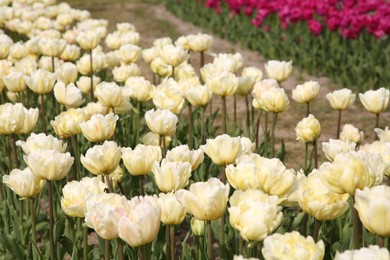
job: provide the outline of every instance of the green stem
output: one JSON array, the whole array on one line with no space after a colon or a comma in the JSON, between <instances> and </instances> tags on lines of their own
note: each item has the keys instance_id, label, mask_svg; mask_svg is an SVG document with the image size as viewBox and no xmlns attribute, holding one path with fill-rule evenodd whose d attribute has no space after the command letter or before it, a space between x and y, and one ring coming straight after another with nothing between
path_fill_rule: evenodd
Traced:
<instances>
[{"instance_id":1,"label":"green stem","mask_svg":"<svg viewBox=\"0 0 390 260\"><path fill-rule=\"evenodd\" d=\"M6 138L6 147L8 159L9 165L9 170L10 172L13 168L13 163L11 153L11 148L9 142L10 142L9 138Z\"/></svg>"},{"instance_id":2,"label":"green stem","mask_svg":"<svg viewBox=\"0 0 390 260\"><path fill-rule=\"evenodd\" d=\"M170 233L170 251L171 259L174 260L175 258L175 229L174 225L169 225Z\"/></svg>"},{"instance_id":3,"label":"green stem","mask_svg":"<svg viewBox=\"0 0 390 260\"><path fill-rule=\"evenodd\" d=\"M54 251L55 250L54 237L54 217L53 198L53 186L52 181L48 180L47 179L48 187L49 205L49 222L50 228L49 232L50 242L50 256L52 260L56 259Z\"/></svg>"},{"instance_id":4,"label":"green stem","mask_svg":"<svg viewBox=\"0 0 390 260\"><path fill-rule=\"evenodd\" d=\"M251 251L250 247L250 243L248 242L246 246L246 251L245 256L246 258L250 258L251 256L250 250Z\"/></svg>"},{"instance_id":5,"label":"green stem","mask_svg":"<svg viewBox=\"0 0 390 260\"><path fill-rule=\"evenodd\" d=\"M36 226L35 209L34 200L31 196L29 199L30 211L31 229L31 240L32 242L35 246L32 248L37 248L36 243L37 243ZM33 249L33 253L34 251L35 253L35 249ZM34 253L32 254L35 255Z\"/></svg>"},{"instance_id":6,"label":"green stem","mask_svg":"<svg viewBox=\"0 0 390 260\"><path fill-rule=\"evenodd\" d=\"M175 72L175 68L176 67L172 66L172 74L171 76L174 80Z\"/></svg>"},{"instance_id":7,"label":"green stem","mask_svg":"<svg viewBox=\"0 0 390 260\"><path fill-rule=\"evenodd\" d=\"M234 126L236 129L237 125L237 100L236 100L237 98L235 94L233 98L234 106L234 116L233 114L234 122Z\"/></svg>"},{"instance_id":8,"label":"green stem","mask_svg":"<svg viewBox=\"0 0 390 260\"><path fill-rule=\"evenodd\" d=\"M271 157L272 159L275 155L275 130L277 122L278 114L279 113L274 113L272 129L271 136Z\"/></svg>"},{"instance_id":9,"label":"green stem","mask_svg":"<svg viewBox=\"0 0 390 260\"><path fill-rule=\"evenodd\" d=\"M193 120L192 111L192 107L191 103L188 102L188 106L189 120L189 126L188 137L188 141L189 149L191 150L193 147Z\"/></svg>"},{"instance_id":10,"label":"green stem","mask_svg":"<svg viewBox=\"0 0 390 260\"><path fill-rule=\"evenodd\" d=\"M256 151L260 150L259 149L259 137L260 121L262 113L262 111L259 111L259 115L256 123L256 132L255 130L256 134L255 139Z\"/></svg>"},{"instance_id":11,"label":"green stem","mask_svg":"<svg viewBox=\"0 0 390 260\"><path fill-rule=\"evenodd\" d=\"M46 121L45 112L45 107L44 98L44 94L42 94L40 95L41 101L41 118L43 126L43 130L46 135L47 133Z\"/></svg>"},{"instance_id":12,"label":"green stem","mask_svg":"<svg viewBox=\"0 0 390 260\"><path fill-rule=\"evenodd\" d=\"M350 205L352 213L353 231L353 242L354 249L360 249L362 245L362 223L360 220L357 210L353 207L354 203L354 199L355 198L351 197L351 201Z\"/></svg>"},{"instance_id":13,"label":"green stem","mask_svg":"<svg viewBox=\"0 0 390 260\"><path fill-rule=\"evenodd\" d=\"M244 242L242 238L239 234L238 232L239 240L239 255L242 255L243 253L243 244Z\"/></svg>"},{"instance_id":14,"label":"green stem","mask_svg":"<svg viewBox=\"0 0 390 260\"><path fill-rule=\"evenodd\" d=\"M313 236L314 241L316 242L318 241L318 237L320 229L322 222L316 219L315 218L315 223L314 227Z\"/></svg>"},{"instance_id":15,"label":"green stem","mask_svg":"<svg viewBox=\"0 0 390 260\"><path fill-rule=\"evenodd\" d=\"M16 134L12 134L12 138L13 150L15 162L17 164L15 164L18 169L20 167L20 165L17 152L16 141Z\"/></svg>"},{"instance_id":16,"label":"green stem","mask_svg":"<svg viewBox=\"0 0 390 260\"><path fill-rule=\"evenodd\" d=\"M146 252L145 245L143 245L138 249L140 250L139 254L140 252L139 260L145 260L146 258Z\"/></svg>"},{"instance_id":17,"label":"green stem","mask_svg":"<svg viewBox=\"0 0 390 260\"><path fill-rule=\"evenodd\" d=\"M200 68L202 68L204 66L205 62L204 55L204 51L201 51L200 54Z\"/></svg>"},{"instance_id":18,"label":"green stem","mask_svg":"<svg viewBox=\"0 0 390 260\"><path fill-rule=\"evenodd\" d=\"M108 186L109 191L111 192L109 193L114 193L114 192L109 176L109 174L105 174L105 179Z\"/></svg>"},{"instance_id":19,"label":"green stem","mask_svg":"<svg viewBox=\"0 0 390 260\"><path fill-rule=\"evenodd\" d=\"M340 137L341 120L342 111L343 110L338 110L338 116L337 131L337 139L341 138Z\"/></svg>"},{"instance_id":20,"label":"green stem","mask_svg":"<svg viewBox=\"0 0 390 260\"><path fill-rule=\"evenodd\" d=\"M143 196L144 196L144 185L143 180L144 176L142 175L139 176L139 181L140 195Z\"/></svg>"},{"instance_id":21,"label":"green stem","mask_svg":"<svg viewBox=\"0 0 390 260\"><path fill-rule=\"evenodd\" d=\"M81 177L80 170L80 159L79 148L77 139L77 135L72 135L71 138L72 146L75 159L76 175L76 180L79 181L80 181Z\"/></svg>"},{"instance_id":22,"label":"green stem","mask_svg":"<svg viewBox=\"0 0 390 260\"><path fill-rule=\"evenodd\" d=\"M265 112L264 130L264 144L265 150L264 148L265 154L265 156L268 156L268 112Z\"/></svg>"},{"instance_id":23,"label":"green stem","mask_svg":"<svg viewBox=\"0 0 390 260\"><path fill-rule=\"evenodd\" d=\"M83 258L84 260L88 260L88 227L85 225L84 224L83 231Z\"/></svg>"},{"instance_id":24,"label":"green stem","mask_svg":"<svg viewBox=\"0 0 390 260\"><path fill-rule=\"evenodd\" d=\"M208 258L209 260L213 259L213 255L212 240L212 232L211 221L207 221L207 250Z\"/></svg>"},{"instance_id":25,"label":"green stem","mask_svg":"<svg viewBox=\"0 0 390 260\"><path fill-rule=\"evenodd\" d=\"M119 258L120 260L124 260L125 259L124 256L123 248L123 244L120 238L117 239L118 248L118 252Z\"/></svg>"},{"instance_id":26,"label":"green stem","mask_svg":"<svg viewBox=\"0 0 390 260\"><path fill-rule=\"evenodd\" d=\"M250 122L250 111L248 95L245 96L246 108L246 133L249 138L251 133L250 130L251 130L250 127L251 123Z\"/></svg>"},{"instance_id":27,"label":"green stem","mask_svg":"<svg viewBox=\"0 0 390 260\"><path fill-rule=\"evenodd\" d=\"M379 128L379 123L380 113L377 113L376 115L376 119L375 128ZM376 140L379 140L379 138L377 134L375 137Z\"/></svg>"},{"instance_id":28,"label":"green stem","mask_svg":"<svg viewBox=\"0 0 390 260\"><path fill-rule=\"evenodd\" d=\"M385 240L384 242L384 237L378 235L377 238L377 245L381 248L385 247L385 242L384 244Z\"/></svg>"},{"instance_id":29,"label":"green stem","mask_svg":"<svg viewBox=\"0 0 390 260\"><path fill-rule=\"evenodd\" d=\"M222 96L223 114L223 133L226 134L227 134L227 116L226 101L226 96Z\"/></svg>"},{"instance_id":30,"label":"green stem","mask_svg":"<svg viewBox=\"0 0 390 260\"><path fill-rule=\"evenodd\" d=\"M308 145L310 144L306 143L305 144L305 152L304 167L304 172L306 176L309 172L308 165L307 166L308 158Z\"/></svg>"},{"instance_id":31,"label":"green stem","mask_svg":"<svg viewBox=\"0 0 390 260\"><path fill-rule=\"evenodd\" d=\"M93 52L91 48L90 53L90 88L91 86L90 93L90 99L92 103L94 100L94 94L93 77L93 61L92 52Z\"/></svg>"},{"instance_id":32,"label":"green stem","mask_svg":"<svg viewBox=\"0 0 390 260\"><path fill-rule=\"evenodd\" d=\"M318 168L318 149L317 140L314 140L313 142L314 158L314 166L317 170Z\"/></svg>"},{"instance_id":33,"label":"green stem","mask_svg":"<svg viewBox=\"0 0 390 260\"><path fill-rule=\"evenodd\" d=\"M206 108L205 106L201 108L201 144L204 144L205 142L205 112Z\"/></svg>"},{"instance_id":34,"label":"green stem","mask_svg":"<svg viewBox=\"0 0 390 260\"><path fill-rule=\"evenodd\" d=\"M222 253L222 258L220 259L226 259L226 254L225 237L225 214L223 214L221 218L221 222L220 235L220 245Z\"/></svg>"},{"instance_id":35,"label":"green stem","mask_svg":"<svg viewBox=\"0 0 390 260\"><path fill-rule=\"evenodd\" d=\"M55 73L55 57L51 57L52 65L52 72Z\"/></svg>"},{"instance_id":36,"label":"green stem","mask_svg":"<svg viewBox=\"0 0 390 260\"><path fill-rule=\"evenodd\" d=\"M170 232L170 228L168 224L166 224L165 227L165 232L166 238L165 236L166 242L166 259L171 259L171 247Z\"/></svg>"},{"instance_id":37,"label":"green stem","mask_svg":"<svg viewBox=\"0 0 390 260\"><path fill-rule=\"evenodd\" d=\"M301 234L304 236L306 236L307 232L307 226L308 218L308 214L306 213L305 212L301 223Z\"/></svg>"},{"instance_id":38,"label":"green stem","mask_svg":"<svg viewBox=\"0 0 390 260\"><path fill-rule=\"evenodd\" d=\"M138 113L136 115L136 146L139 142L139 133L140 117L142 106L142 104L139 100L137 103L137 107Z\"/></svg>"},{"instance_id":39,"label":"green stem","mask_svg":"<svg viewBox=\"0 0 390 260\"><path fill-rule=\"evenodd\" d=\"M310 112L310 102L307 102L306 105L306 116L309 116Z\"/></svg>"},{"instance_id":40,"label":"green stem","mask_svg":"<svg viewBox=\"0 0 390 260\"><path fill-rule=\"evenodd\" d=\"M105 243L105 260L109 260L111 259L110 254L110 240L107 240L106 238Z\"/></svg>"}]
</instances>

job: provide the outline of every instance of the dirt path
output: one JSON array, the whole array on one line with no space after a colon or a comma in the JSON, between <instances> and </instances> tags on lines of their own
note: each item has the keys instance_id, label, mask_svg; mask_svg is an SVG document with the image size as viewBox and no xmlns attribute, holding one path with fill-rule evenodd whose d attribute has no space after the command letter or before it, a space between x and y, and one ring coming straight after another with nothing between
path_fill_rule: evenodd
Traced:
<instances>
[{"instance_id":1,"label":"dirt path","mask_svg":"<svg viewBox=\"0 0 390 260\"><path fill-rule=\"evenodd\" d=\"M68 1L73 7L89 10L94 18L101 18L110 20L110 31L115 30L115 24L119 22L130 22L135 25L142 38L141 45L145 49L151 46L154 39L168 36L174 39L181 35L202 32L200 28L179 19L166 10L162 3L155 0L137 1L122 3L112 3L115 1L103 0L95 1L85 0L83 1ZM297 85L309 80L317 80L321 86L320 94L317 100L312 105L312 112L321 123L322 127L322 133L319 143L326 141L336 136L337 112L331 109L325 97L326 93L342 87L332 84L326 77L312 77L294 68L293 74L283 85L290 99L290 105L287 111L280 114L276 134L278 145L282 138L285 143L287 154L285 161L286 166L298 169L303 161L304 145L295 141L295 126L305 115L305 108L291 99L291 92ZM365 111L357 97L354 105L343 114L342 124L350 123L364 131L367 141L372 141L374 136L372 128L375 123L375 117ZM265 73L264 66L265 59L259 53L251 51L214 36L214 43L212 51L216 53L229 53L238 52L242 54L245 66L255 66L261 68ZM244 121L245 111L245 104L244 99L238 98L238 108L239 122ZM381 115L381 127L389 125L390 119L390 112ZM149 68L144 64L140 64L144 75L149 74ZM214 97L213 106L216 107L220 105L220 97ZM228 107L233 108L233 98L228 98ZM325 160L322 151L320 150L320 161ZM191 58L194 64L198 64L198 58ZM211 61L212 57L206 57L206 63ZM230 110L230 116L232 120L232 110Z\"/></svg>"}]
</instances>

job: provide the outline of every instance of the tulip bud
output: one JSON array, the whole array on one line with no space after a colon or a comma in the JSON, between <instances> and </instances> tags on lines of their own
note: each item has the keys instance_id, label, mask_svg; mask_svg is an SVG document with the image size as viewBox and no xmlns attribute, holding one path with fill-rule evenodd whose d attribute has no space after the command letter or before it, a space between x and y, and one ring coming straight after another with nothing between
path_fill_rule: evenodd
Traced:
<instances>
[{"instance_id":1,"label":"tulip bud","mask_svg":"<svg viewBox=\"0 0 390 260\"><path fill-rule=\"evenodd\" d=\"M33 133L25 140L27 141L17 140L16 145L21 147L24 153L24 154L28 155L32 152L36 150L43 149L56 150L60 152L65 153L67 146L67 144L61 140L58 139L51 135L46 135L43 133L37 134Z\"/></svg>"},{"instance_id":2,"label":"tulip bud","mask_svg":"<svg viewBox=\"0 0 390 260\"><path fill-rule=\"evenodd\" d=\"M320 86L318 82L316 81L308 81L301 85L297 85L296 90L295 88L292 92L292 98L298 103L308 103L316 99L319 93Z\"/></svg>"},{"instance_id":3,"label":"tulip bud","mask_svg":"<svg viewBox=\"0 0 390 260\"><path fill-rule=\"evenodd\" d=\"M207 81L207 85L211 90L214 94L221 96L229 96L234 95L238 87L238 80L236 76L232 73L226 71L219 74L215 75Z\"/></svg>"},{"instance_id":4,"label":"tulip bud","mask_svg":"<svg viewBox=\"0 0 390 260\"><path fill-rule=\"evenodd\" d=\"M95 114L87 121L80 123L80 127L81 131L85 138L91 142L101 142L109 139L113 136L116 127L116 123L119 118L116 114L111 113L104 116L100 114Z\"/></svg>"},{"instance_id":5,"label":"tulip bud","mask_svg":"<svg viewBox=\"0 0 390 260\"><path fill-rule=\"evenodd\" d=\"M134 63L133 63L129 65L121 65L120 67L116 67L112 70L113 76L115 81L123 83L129 78L132 77L140 76L141 73L139 67Z\"/></svg>"},{"instance_id":6,"label":"tulip bud","mask_svg":"<svg viewBox=\"0 0 390 260\"><path fill-rule=\"evenodd\" d=\"M363 94L361 93L359 94L359 98L366 110L371 113L378 114L384 112L387 108L389 103L390 97L390 90L382 87L376 90L371 90L367 91Z\"/></svg>"},{"instance_id":7,"label":"tulip bud","mask_svg":"<svg viewBox=\"0 0 390 260\"><path fill-rule=\"evenodd\" d=\"M160 140L161 140L159 135L152 132L149 132L143 136L141 140L144 145L159 146L160 146ZM165 136L163 139L166 148L167 147L168 147L171 140L171 137L169 136Z\"/></svg>"},{"instance_id":8,"label":"tulip bud","mask_svg":"<svg viewBox=\"0 0 390 260\"><path fill-rule=\"evenodd\" d=\"M96 145L88 149L85 155L81 155L81 163L87 170L96 175L105 174L109 174L113 172L118 166L121 158L121 149L115 142L111 141L106 141L101 145Z\"/></svg>"},{"instance_id":9,"label":"tulip bud","mask_svg":"<svg viewBox=\"0 0 390 260\"><path fill-rule=\"evenodd\" d=\"M319 137L321 133L321 127L319 122L314 116L310 114L309 116L303 119L299 122L298 123L295 129L296 134L297 136L297 140L301 142L311 143L317 140Z\"/></svg>"},{"instance_id":10,"label":"tulip bud","mask_svg":"<svg viewBox=\"0 0 390 260\"><path fill-rule=\"evenodd\" d=\"M188 43L188 47L191 51L198 52L203 52L208 51L213 43L213 38L211 35L199 33L198 34L188 35L187 37Z\"/></svg>"},{"instance_id":11,"label":"tulip bud","mask_svg":"<svg viewBox=\"0 0 390 260\"><path fill-rule=\"evenodd\" d=\"M22 199L35 196L40 193L42 189L45 184L45 181L40 179L33 174L29 168L25 168L24 170L16 169L12 170L9 175L4 175L2 180L4 184L17 194Z\"/></svg>"},{"instance_id":12,"label":"tulip bud","mask_svg":"<svg viewBox=\"0 0 390 260\"><path fill-rule=\"evenodd\" d=\"M191 173L191 164L188 162L171 162L165 159L163 159L160 166L158 162L155 162L152 169L156 183L159 189L163 192L169 192L176 191L183 188L188 184Z\"/></svg>"},{"instance_id":13,"label":"tulip bud","mask_svg":"<svg viewBox=\"0 0 390 260\"><path fill-rule=\"evenodd\" d=\"M26 90L26 85L23 75L24 77L23 73L19 72L15 70L12 70L8 75L2 78L3 81L6 87L9 91L18 93L23 91Z\"/></svg>"},{"instance_id":14,"label":"tulip bud","mask_svg":"<svg viewBox=\"0 0 390 260\"><path fill-rule=\"evenodd\" d=\"M353 142L357 144L359 144L363 141L364 135L364 134L361 130L359 133L359 129L355 128L354 126L349 124L345 124L342 129L341 133L340 134L340 139L346 142L349 141L349 142Z\"/></svg>"},{"instance_id":15,"label":"tulip bud","mask_svg":"<svg viewBox=\"0 0 390 260\"><path fill-rule=\"evenodd\" d=\"M119 52L119 56L122 62L126 63L124 64L129 64L137 62L141 54L141 48L138 46L130 44L128 44L120 47Z\"/></svg>"},{"instance_id":16,"label":"tulip bud","mask_svg":"<svg viewBox=\"0 0 390 260\"><path fill-rule=\"evenodd\" d=\"M162 158L161 149L159 146L146 145L138 144L133 150L130 148L122 148L122 157L124 164L126 168L130 174L135 176L148 174L152 172L152 169L155 162L160 162Z\"/></svg>"},{"instance_id":17,"label":"tulip bud","mask_svg":"<svg viewBox=\"0 0 390 260\"><path fill-rule=\"evenodd\" d=\"M267 73L268 77L276 80L279 82L281 82L287 79L290 75L292 71L292 61L287 62L283 61L282 61L271 60L266 63L265 64L265 69Z\"/></svg>"},{"instance_id":18,"label":"tulip bud","mask_svg":"<svg viewBox=\"0 0 390 260\"><path fill-rule=\"evenodd\" d=\"M77 87L84 93L86 94L90 93L91 89L91 78L86 76L81 76L76 83ZM93 82L94 90L95 90L97 85L101 82L101 79L99 77L95 76L93 76Z\"/></svg>"},{"instance_id":19,"label":"tulip bud","mask_svg":"<svg viewBox=\"0 0 390 260\"><path fill-rule=\"evenodd\" d=\"M167 225L174 225L182 223L184 219L186 214L186 210L176 198L175 194L171 193L163 194L165 193L160 193L157 202L161 209L161 222L162 222Z\"/></svg>"},{"instance_id":20,"label":"tulip bud","mask_svg":"<svg viewBox=\"0 0 390 260\"><path fill-rule=\"evenodd\" d=\"M166 64L167 64L173 67L176 67L188 59L188 55L186 51L183 48L172 45L166 45L164 46L163 46L160 52L160 56Z\"/></svg>"},{"instance_id":21,"label":"tulip bud","mask_svg":"<svg viewBox=\"0 0 390 260\"><path fill-rule=\"evenodd\" d=\"M204 153L201 149L195 150L189 150L189 149L188 145L180 145L168 151L166 155L166 159L169 161L174 162L189 162L191 165L192 171L195 171L198 167L203 161L204 157Z\"/></svg>"},{"instance_id":22,"label":"tulip bud","mask_svg":"<svg viewBox=\"0 0 390 260\"><path fill-rule=\"evenodd\" d=\"M284 89L280 88L272 88L268 90L261 94L258 100L260 107L264 110L268 112L278 113L282 112L286 110L289 104L289 101Z\"/></svg>"},{"instance_id":23,"label":"tulip bud","mask_svg":"<svg viewBox=\"0 0 390 260\"><path fill-rule=\"evenodd\" d=\"M11 134L20 133L24 127L24 123L25 119L24 118L25 114L23 105L20 103L14 104L14 105L10 103L6 103L2 105L0 105L0 134L7 135Z\"/></svg>"},{"instance_id":24,"label":"tulip bud","mask_svg":"<svg viewBox=\"0 0 390 260\"><path fill-rule=\"evenodd\" d=\"M64 62L66 63L62 63L59 68L57 68L55 73L58 81L62 81L65 85L67 85L71 83L75 83L77 79L78 75L77 67L72 63L70 62Z\"/></svg>"},{"instance_id":25,"label":"tulip bud","mask_svg":"<svg viewBox=\"0 0 390 260\"><path fill-rule=\"evenodd\" d=\"M344 89L333 91L335 92L329 93L326 96L326 97L330 104L333 109L340 110L344 110L348 108L354 101L356 96L354 96L356 95L351 93L353 92L349 89L344 88Z\"/></svg>"},{"instance_id":26,"label":"tulip bud","mask_svg":"<svg viewBox=\"0 0 390 260\"><path fill-rule=\"evenodd\" d=\"M86 31L83 31L78 33L76 40L79 44L82 49L87 50L91 50L97 47L101 39L100 35L94 30L90 30Z\"/></svg>"},{"instance_id":27,"label":"tulip bud","mask_svg":"<svg viewBox=\"0 0 390 260\"><path fill-rule=\"evenodd\" d=\"M60 81L55 84L54 89L54 95L58 103L62 104L67 108L75 108L80 107L84 100L82 96L82 92L73 84L75 83L71 83L67 85Z\"/></svg>"},{"instance_id":28,"label":"tulip bud","mask_svg":"<svg viewBox=\"0 0 390 260\"><path fill-rule=\"evenodd\" d=\"M224 165L233 164L236 160L241 154L242 150L240 139L240 137L230 137L228 134L218 135L215 139L207 139L206 144L199 147L212 159L214 164L220 165Z\"/></svg>"},{"instance_id":29,"label":"tulip bud","mask_svg":"<svg viewBox=\"0 0 390 260\"><path fill-rule=\"evenodd\" d=\"M154 109L147 111L145 114L145 119L146 123L151 131L161 136L171 136L175 134L176 130L176 125L178 121L178 117L174 114L168 110L156 110L156 112Z\"/></svg>"},{"instance_id":30,"label":"tulip bud","mask_svg":"<svg viewBox=\"0 0 390 260\"><path fill-rule=\"evenodd\" d=\"M204 234L205 225L205 221L199 220L194 217L192 217L191 220L191 229L194 235L197 236L203 236Z\"/></svg>"}]
</instances>

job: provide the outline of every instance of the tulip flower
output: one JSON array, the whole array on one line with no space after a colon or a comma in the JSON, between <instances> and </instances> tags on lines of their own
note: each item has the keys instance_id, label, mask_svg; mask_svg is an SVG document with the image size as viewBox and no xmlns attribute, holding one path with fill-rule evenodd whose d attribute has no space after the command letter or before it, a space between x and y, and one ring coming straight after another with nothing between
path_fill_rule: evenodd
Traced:
<instances>
[{"instance_id":1,"label":"tulip flower","mask_svg":"<svg viewBox=\"0 0 390 260\"><path fill-rule=\"evenodd\" d=\"M59 81L55 84L54 89L54 95L58 103L62 104L67 108L77 108L81 106L84 101L82 94L82 93L79 88L78 88L73 84L75 83L70 83L69 85L65 85L63 82Z\"/></svg>"},{"instance_id":2,"label":"tulip flower","mask_svg":"<svg viewBox=\"0 0 390 260\"><path fill-rule=\"evenodd\" d=\"M65 153L67 147L67 143L63 141L58 139L51 135L47 135L43 133L37 134L33 133L24 141L20 140L16 142L16 145L21 147L24 153L24 154L28 155L36 150L43 149L56 150L62 153Z\"/></svg>"},{"instance_id":3,"label":"tulip flower","mask_svg":"<svg viewBox=\"0 0 390 260\"><path fill-rule=\"evenodd\" d=\"M91 142L101 142L109 139L113 136L116 127L116 123L119 118L116 114L111 113L104 116L100 114L93 115L90 120L80 123L80 128L83 135Z\"/></svg>"},{"instance_id":4,"label":"tulip flower","mask_svg":"<svg viewBox=\"0 0 390 260\"><path fill-rule=\"evenodd\" d=\"M278 82L282 82L286 80L290 75L292 71L292 61L286 62L287 61L283 61L269 60L265 65L265 69L267 73L268 77L277 80Z\"/></svg>"},{"instance_id":5,"label":"tulip flower","mask_svg":"<svg viewBox=\"0 0 390 260\"><path fill-rule=\"evenodd\" d=\"M45 70L39 69L33 72L32 72L30 77L28 76L24 76L24 79L27 85L34 93L41 94L46 94L51 92L54 86L56 79L56 78L55 74L47 71Z\"/></svg>"},{"instance_id":6,"label":"tulip flower","mask_svg":"<svg viewBox=\"0 0 390 260\"><path fill-rule=\"evenodd\" d=\"M361 143L363 141L364 135L363 131L360 131L359 133L359 129L350 124L345 124L342 129L341 133L340 134L340 139L346 142L348 142L347 141L356 143L357 145Z\"/></svg>"},{"instance_id":7,"label":"tulip flower","mask_svg":"<svg viewBox=\"0 0 390 260\"><path fill-rule=\"evenodd\" d=\"M3 175L3 183L13 191L22 199L38 195L41 191L46 182L38 177L32 173L28 167L23 170L17 169L13 169L9 175Z\"/></svg>"},{"instance_id":8,"label":"tulip flower","mask_svg":"<svg viewBox=\"0 0 390 260\"><path fill-rule=\"evenodd\" d=\"M307 117L310 113L310 102L311 102L316 99L319 93L320 86L318 82L316 81L308 81L301 85L297 85L297 86L292 92L292 98L298 103L303 104L307 104Z\"/></svg>"},{"instance_id":9,"label":"tulip flower","mask_svg":"<svg viewBox=\"0 0 390 260\"><path fill-rule=\"evenodd\" d=\"M203 150L200 149L196 150L190 150L188 146L189 145L180 145L168 151L166 155L166 159L169 161L174 162L190 162L192 171L195 171L203 161L204 159L204 154Z\"/></svg>"},{"instance_id":10,"label":"tulip flower","mask_svg":"<svg viewBox=\"0 0 390 260\"><path fill-rule=\"evenodd\" d=\"M379 128L379 115L387 109L389 103L390 97L390 90L383 87L376 90L371 90L367 91L363 94L361 93L359 94L359 98L363 105L367 111L376 115L376 123L375 128Z\"/></svg>"},{"instance_id":11,"label":"tulip flower","mask_svg":"<svg viewBox=\"0 0 390 260\"><path fill-rule=\"evenodd\" d=\"M191 173L191 164L188 162L171 162L165 159L163 159L160 166L158 162L154 163L152 170L157 185L159 189L163 192L169 192L176 191L183 188L188 184Z\"/></svg>"},{"instance_id":12,"label":"tulip flower","mask_svg":"<svg viewBox=\"0 0 390 260\"><path fill-rule=\"evenodd\" d=\"M352 142L345 142L341 140L330 139L329 142L323 142L322 144L322 148L324 152L326 157L329 161L333 161L336 155L340 153L343 153L355 150L356 144Z\"/></svg>"},{"instance_id":13,"label":"tulip flower","mask_svg":"<svg viewBox=\"0 0 390 260\"><path fill-rule=\"evenodd\" d=\"M347 250L341 253L337 251L334 260L341 260L360 259L374 259L383 260L388 259L390 258L390 254L388 249L383 247L381 249L379 246L375 245L370 245L368 248L366 247L360 249L352 250Z\"/></svg>"}]
</instances>

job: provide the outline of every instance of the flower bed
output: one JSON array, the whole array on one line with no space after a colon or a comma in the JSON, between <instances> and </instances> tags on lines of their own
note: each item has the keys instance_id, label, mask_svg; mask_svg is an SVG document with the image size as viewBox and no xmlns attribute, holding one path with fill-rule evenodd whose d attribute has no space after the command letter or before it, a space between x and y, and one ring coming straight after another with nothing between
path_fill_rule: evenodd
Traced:
<instances>
[{"instance_id":1,"label":"flower bed","mask_svg":"<svg viewBox=\"0 0 390 260\"><path fill-rule=\"evenodd\" d=\"M271 59L294 60L294 64L304 68L309 74L324 75L345 86L355 86L360 90L375 89L382 86L387 86L390 79L390 47L388 35L390 31L390 5L383 1L311 1L226 1L210 0L206 2L186 0L179 1L171 0L166 0L167 8L183 19L190 21L216 34L260 52L264 57Z\"/></svg>"}]
</instances>

